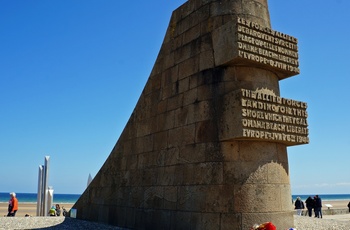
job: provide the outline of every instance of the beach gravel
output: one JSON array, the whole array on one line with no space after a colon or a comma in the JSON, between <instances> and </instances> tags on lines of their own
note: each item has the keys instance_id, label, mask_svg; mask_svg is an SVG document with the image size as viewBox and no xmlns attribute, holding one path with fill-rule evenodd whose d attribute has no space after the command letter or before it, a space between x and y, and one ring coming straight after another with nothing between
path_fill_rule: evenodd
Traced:
<instances>
[{"instance_id":1,"label":"beach gravel","mask_svg":"<svg viewBox=\"0 0 350 230\"><path fill-rule=\"evenodd\" d=\"M0 230L7 229L5 230L20 229L56 229L69 230L67 229L88 230L93 229L100 230L104 229L109 230L122 230L122 228L117 227L98 223L71 218L59 217L0 217Z\"/></svg>"},{"instance_id":2,"label":"beach gravel","mask_svg":"<svg viewBox=\"0 0 350 230\"><path fill-rule=\"evenodd\" d=\"M298 230L349 230L350 228L350 224L349 220L345 221L344 220L330 219L324 219L311 217L301 216L295 216L294 218L295 228Z\"/></svg>"},{"instance_id":3,"label":"beach gravel","mask_svg":"<svg viewBox=\"0 0 350 230\"><path fill-rule=\"evenodd\" d=\"M58 217L14 217L16 218L8 217L0 217L0 229L12 230L13 229L76 229L82 229L87 230L91 229L98 230L106 229L107 230L111 229L118 230L123 230L123 228L87 221L72 218ZM296 230L350 230L350 222L348 221L333 219L322 219L310 217L300 216L295 216L294 221Z\"/></svg>"}]
</instances>

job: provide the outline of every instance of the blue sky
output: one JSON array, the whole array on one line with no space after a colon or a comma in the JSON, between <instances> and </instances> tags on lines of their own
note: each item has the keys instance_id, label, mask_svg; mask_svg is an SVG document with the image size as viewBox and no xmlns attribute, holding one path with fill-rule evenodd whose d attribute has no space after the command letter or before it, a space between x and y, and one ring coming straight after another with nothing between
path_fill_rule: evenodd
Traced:
<instances>
[{"instance_id":1,"label":"blue sky","mask_svg":"<svg viewBox=\"0 0 350 230\"><path fill-rule=\"evenodd\" d=\"M56 193L80 193L84 191L89 173L94 177L108 156L124 127L139 97L154 64L167 28L173 10L186 0L153 0L149 1L89 0L47 0L2 0L0 4L0 172L0 192L37 192L38 166L44 163L44 158L47 154L51 160L50 182ZM308 102L310 144L288 148L292 194L350 193L349 156L350 139L348 134L349 126L349 57L350 49L348 44L350 15L350 1L340 0L323 3L313 0L276 1L269 0L272 29L298 37L301 75L280 81L281 97Z\"/></svg>"}]
</instances>

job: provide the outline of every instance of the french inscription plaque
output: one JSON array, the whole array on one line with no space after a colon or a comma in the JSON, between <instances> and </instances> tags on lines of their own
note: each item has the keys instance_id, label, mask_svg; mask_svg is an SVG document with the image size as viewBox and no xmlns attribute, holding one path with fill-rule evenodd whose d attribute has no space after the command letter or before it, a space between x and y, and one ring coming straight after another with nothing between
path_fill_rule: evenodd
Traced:
<instances>
[{"instance_id":1,"label":"french inscription plaque","mask_svg":"<svg viewBox=\"0 0 350 230\"><path fill-rule=\"evenodd\" d=\"M262 26L255 22L239 17L237 17L234 22L234 26L229 23L220 27L214 32L213 39L217 52L214 54L217 65L225 65L229 66L242 65L253 67L255 66L275 72L278 76L279 80L296 75L300 73L298 55L298 41L295 37L279 32L267 27Z\"/></svg>"},{"instance_id":2,"label":"french inscription plaque","mask_svg":"<svg viewBox=\"0 0 350 230\"><path fill-rule=\"evenodd\" d=\"M293 37L265 27L263 27L256 23L242 18L237 18L237 31L238 57L263 64L269 67L277 69L283 72L288 72L293 75L299 74L300 72L299 68L297 39Z\"/></svg>"}]
</instances>

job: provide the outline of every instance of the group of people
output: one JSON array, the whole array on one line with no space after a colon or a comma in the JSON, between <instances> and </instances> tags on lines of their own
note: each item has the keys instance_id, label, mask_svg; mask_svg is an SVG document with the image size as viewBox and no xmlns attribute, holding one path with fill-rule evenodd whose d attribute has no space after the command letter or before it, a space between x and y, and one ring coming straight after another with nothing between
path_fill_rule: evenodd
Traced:
<instances>
[{"instance_id":1,"label":"group of people","mask_svg":"<svg viewBox=\"0 0 350 230\"><path fill-rule=\"evenodd\" d=\"M7 216L10 217L15 217L16 213L18 210L18 200L16 197L16 193L12 192L10 194L10 199L8 205L8 212ZM60 216L61 214L61 208L59 204L55 204L57 205L51 207L48 214L51 216ZM66 216L67 214L66 210L63 207L63 216ZM26 216L29 216L27 213Z\"/></svg>"},{"instance_id":2,"label":"group of people","mask_svg":"<svg viewBox=\"0 0 350 230\"><path fill-rule=\"evenodd\" d=\"M52 206L49 211L49 215L52 216L60 216L61 214L61 209L59 204L56 204L56 206Z\"/></svg>"},{"instance_id":3,"label":"group of people","mask_svg":"<svg viewBox=\"0 0 350 230\"><path fill-rule=\"evenodd\" d=\"M312 210L314 210L314 213L315 217L320 218L322 218L322 202L321 198L317 195L312 198L311 196L308 197L305 202L309 217L312 217ZM302 210L305 208L304 203L300 198L301 197L297 197L297 199L294 204L295 208L296 211L297 209L297 215L302 215Z\"/></svg>"}]
</instances>

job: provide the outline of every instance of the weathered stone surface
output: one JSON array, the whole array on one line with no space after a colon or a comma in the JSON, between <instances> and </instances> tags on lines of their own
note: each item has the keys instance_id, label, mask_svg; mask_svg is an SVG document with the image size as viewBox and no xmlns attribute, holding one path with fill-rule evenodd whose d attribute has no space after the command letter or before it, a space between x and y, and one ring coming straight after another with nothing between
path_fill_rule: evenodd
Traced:
<instances>
[{"instance_id":1,"label":"weathered stone surface","mask_svg":"<svg viewBox=\"0 0 350 230\"><path fill-rule=\"evenodd\" d=\"M190 0L174 11L159 54L143 92L122 134L102 168L75 205L78 218L102 222L133 229L249 229L253 224L271 221L280 229L293 226L293 221L287 152L287 146L308 143L306 103L289 100L280 103L270 98L281 100L278 81L298 73L296 38L271 30L267 0ZM273 113L284 119L265 120ZM284 113L293 109L297 112L292 116ZM289 134L288 140L275 135ZM258 100L264 107L253 107ZM306 139L293 139L292 135L301 136ZM247 109L253 110L253 115L247 115ZM302 118L303 124L293 124ZM257 93L263 98L254 98ZM265 116L254 117L258 113ZM274 110L264 108L273 106ZM298 126L305 129L294 128Z\"/></svg>"}]
</instances>

